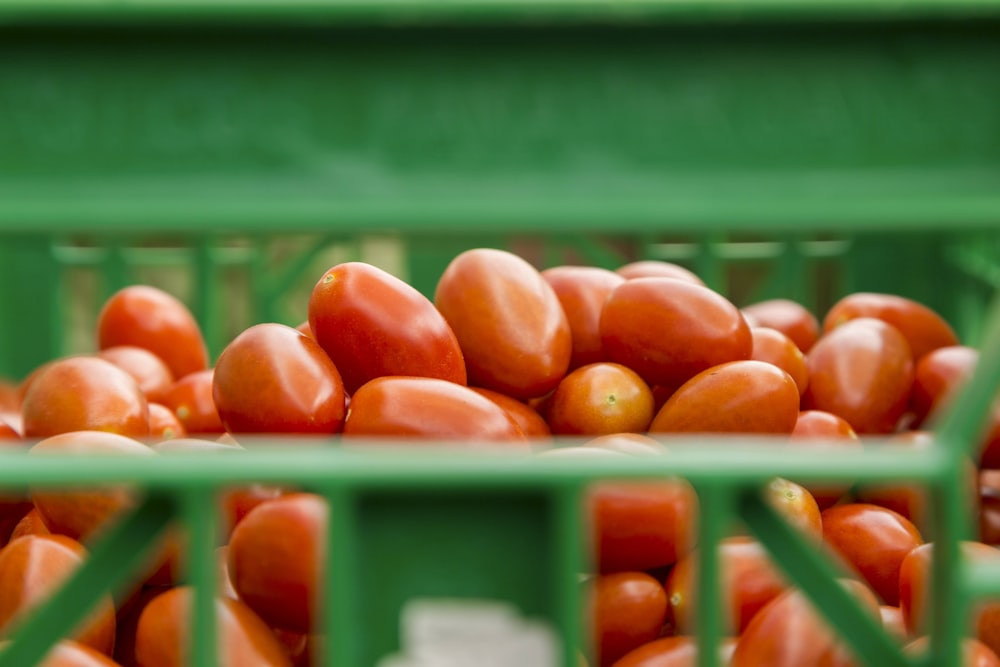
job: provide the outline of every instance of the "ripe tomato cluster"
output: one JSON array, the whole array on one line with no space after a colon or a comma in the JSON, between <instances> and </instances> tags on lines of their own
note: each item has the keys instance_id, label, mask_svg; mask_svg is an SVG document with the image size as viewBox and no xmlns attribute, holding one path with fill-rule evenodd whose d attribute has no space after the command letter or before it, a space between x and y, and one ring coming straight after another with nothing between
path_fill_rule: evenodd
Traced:
<instances>
[{"instance_id":1,"label":"ripe tomato cluster","mask_svg":"<svg viewBox=\"0 0 1000 667\"><path fill-rule=\"evenodd\" d=\"M464 447L498 447L546 456L643 457L663 451L671 434L768 434L786 438L789 447L860 448L868 435L888 436L916 448L928 446L934 421L979 360L938 314L918 303L895 295L858 293L842 298L821 321L797 303L775 299L740 309L684 268L664 262L635 262L615 270L565 265L541 271L505 250L475 249L459 254L443 272L432 300L387 272L362 262L337 265L319 277L308 302L308 319L296 327L264 322L241 332L212 364L198 324L181 301L148 285L124 288L105 303L97 322L97 353L52 360L0 395L0 435L10 447L31 442L31 452L161 456L173 451L240 453L240 436L251 434L339 435L340 444L363 448L388 437L417 447L448 442ZM676 667L695 664L696 493L683 479L664 479L640 483L600 482L586 496L593 569L583 581L587 603L580 620L591 630L592 667ZM226 665L309 665L323 642L316 633L328 507L321 497L294 489L257 486L229 490L222 495L217 616ZM765 495L797 529L843 564L843 585L911 652L923 652L931 544L925 541L926 499L915 485L809 485L775 477ZM718 547L725 617L724 663L736 667L858 664L799 591L787 583L763 547L735 526ZM0 499L0 635L43 600L87 557L87 544L135 501L134 491L41 489ZM185 663L192 591L180 582L178 562L184 535L170 533L139 584L117 600L109 596L93 610L84 626L50 655L48 665L176 666ZM970 472L969 496L981 519L981 541L963 545L968 558L995 558L1000 540L1000 408L997 403ZM1000 665L999 604L978 610L965 645L966 665ZM583 445L556 448L553 436L583 436Z\"/></svg>"}]
</instances>

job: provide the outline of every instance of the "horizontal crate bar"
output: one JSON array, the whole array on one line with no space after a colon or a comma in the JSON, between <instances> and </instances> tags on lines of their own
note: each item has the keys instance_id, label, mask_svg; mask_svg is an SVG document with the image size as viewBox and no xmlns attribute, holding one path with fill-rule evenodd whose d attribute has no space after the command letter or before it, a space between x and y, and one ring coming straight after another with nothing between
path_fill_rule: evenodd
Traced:
<instances>
[{"instance_id":1,"label":"horizontal crate bar","mask_svg":"<svg viewBox=\"0 0 1000 667\"><path fill-rule=\"evenodd\" d=\"M233 454L197 454L181 453L152 457L102 457L42 456L0 452L0 486L25 487L30 479L32 486L78 486L99 483L134 483L153 489L218 486L248 482L275 483L291 481L307 486L341 485L346 486L418 488L485 486L513 489L527 485L545 486L605 479L648 479L665 476L681 476L695 483L700 481L754 484L779 476L804 481L932 481L950 468L951 454L941 446L917 452L910 447L889 444L858 451L792 448L765 444L755 438L735 438L726 446L706 444L704 439L679 439L664 456L583 458L565 457L537 457L489 448L440 450L398 441L366 446L365 452L332 446L284 447L255 447L249 451L233 450Z\"/></svg>"}]
</instances>

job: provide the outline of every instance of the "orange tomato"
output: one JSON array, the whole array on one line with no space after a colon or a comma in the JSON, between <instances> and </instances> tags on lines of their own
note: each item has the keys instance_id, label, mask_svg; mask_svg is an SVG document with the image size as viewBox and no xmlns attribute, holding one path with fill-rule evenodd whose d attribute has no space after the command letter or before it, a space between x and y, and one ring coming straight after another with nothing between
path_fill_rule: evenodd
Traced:
<instances>
[{"instance_id":1,"label":"orange tomato","mask_svg":"<svg viewBox=\"0 0 1000 667\"><path fill-rule=\"evenodd\" d=\"M152 352L137 346L124 345L106 348L100 351L97 356L119 367L133 377L142 392L146 395L147 401L154 402L161 401L165 393L175 380L173 374L164 362Z\"/></svg>"},{"instance_id":2,"label":"orange tomato","mask_svg":"<svg viewBox=\"0 0 1000 667\"><path fill-rule=\"evenodd\" d=\"M786 299L772 299L743 307L742 312L750 325L754 327L767 327L780 331L793 341L804 354L808 353L819 337L819 324L816 317L807 309L799 303Z\"/></svg>"},{"instance_id":3,"label":"orange tomato","mask_svg":"<svg viewBox=\"0 0 1000 667\"><path fill-rule=\"evenodd\" d=\"M574 370L560 382L552 399L548 415L548 423L553 433L561 435L596 435L645 431L653 418L653 396L649 387L635 372L624 366L612 363L595 363Z\"/></svg>"},{"instance_id":4,"label":"orange tomato","mask_svg":"<svg viewBox=\"0 0 1000 667\"><path fill-rule=\"evenodd\" d=\"M223 433L225 430L215 404L213 395L214 369L208 369L189 374L173 384L164 397L162 403L172 411L184 427L188 434L195 436Z\"/></svg>"},{"instance_id":5,"label":"orange tomato","mask_svg":"<svg viewBox=\"0 0 1000 667\"><path fill-rule=\"evenodd\" d=\"M770 363L785 371L794 380L800 395L804 393L808 385L808 374L804 355L792 340L778 330L762 327L752 327L751 332L753 343L753 348L750 359Z\"/></svg>"},{"instance_id":6,"label":"orange tomato","mask_svg":"<svg viewBox=\"0 0 1000 667\"><path fill-rule=\"evenodd\" d=\"M606 667L613 663L630 651L658 637L666 619L667 613L667 595L662 585L653 577L643 572L622 572L598 576L589 586L590 617L593 627L593 642L597 650L598 658L597 664Z\"/></svg>"},{"instance_id":7,"label":"orange tomato","mask_svg":"<svg viewBox=\"0 0 1000 667\"><path fill-rule=\"evenodd\" d=\"M602 268L578 266L559 266L542 271L541 275L552 287L567 317L571 332L572 352L569 368L571 370L590 364L608 360L603 349L599 328L601 311L609 293L626 279L617 274Z\"/></svg>"},{"instance_id":8,"label":"orange tomato","mask_svg":"<svg viewBox=\"0 0 1000 667\"><path fill-rule=\"evenodd\" d=\"M817 410L807 410L799 413L789 444L796 447L825 448L831 447L827 441L818 446L814 440L836 441L835 449L840 450L860 450L863 446L853 428L842 418L828 412ZM813 496L820 510L834 505L850 491L851 484L811 484L806 487Z\"/></svg>"},{"instance_id":9,"label":"orange tomato","mask_svg":"<svg viewBox=\"0 0 1000 667\"><path fill-rule=\"evenodd\" d=\"M535 440L543 441L549 439L551 435L551 431L545 420L536 410L526 403L496 391L475 387L470 387L471 390L489 399L506 411L508 415L518 426L526 437Z\"/></svg>"},{"instance_id":10,"label":"orange tomato","mask_svg":"<svg viewBox=\"0 0 1000 667\"><path fill-rule=\"evenodd\" d=\"M652 277L677 279L700 285L706 284L695 273L684 267L674 263L657 260L640 260L620 266L615 272L627 280Z\"/></svg>"}]
</instances>

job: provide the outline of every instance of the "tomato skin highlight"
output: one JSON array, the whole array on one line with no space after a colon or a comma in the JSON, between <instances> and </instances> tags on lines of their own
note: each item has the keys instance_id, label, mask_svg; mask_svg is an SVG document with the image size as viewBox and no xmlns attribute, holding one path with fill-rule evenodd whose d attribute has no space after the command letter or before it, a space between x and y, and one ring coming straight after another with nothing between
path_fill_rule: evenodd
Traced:
<instances>
[{"instance_id":1,"label":"tomato skin highlight","mask_svg":"<svg viewBox=\"0 0 1000 667\"><path fill-rule=\"evenodd\" d=\"M446 268L436 287L434 302L455 333L465 357L470 383L524 400L543 396L553 390L568 370L572 352L572 339L569 321L553 288L531 264L509 252L484 247L460 253Z\"/></svg>"},{"instance_id":2,"label":"tomato skin highlight","mask_svg":"<svg viewBox=\"0 0 1000 667\"><path fill-rule=\"evenodd\" d=\"M807 309L799 303L786 299L771 299L746 306L741 310L751 327L767 327L780 331L793 341L803 354L807 354L820 336L820 328L817 318Z\"/></svg>"},{"instance_id":3,"label":"tomato skin highlight","mask_svg":"<svg viewBox=\"0 0 1000 667\"><path fill-rule=\"evenodd\" d=\"M471 390L489 399L505 410L521 430L526 437L542 443L551 439L551 430L543 417L533 408L526 403L492 390L470 386Z\"/></svg>"},{"instance_id":4,"label":"tomato skin highlight","mask_svg":"<svg viewBox=\"0 0 1000 667\"><path fill-rule=\"evenodd\" d=\"M645 432L653 417L653 395L650 389L634 371L618 364L608 363L596 363L579 368L567 375L558 385L548 413L548 422L554 435L601 435L628 432Z\"/></svg>"},{"instance_id":5,"label":"tomato skin highlight","mask_svg":"<svg viewBox=\"0 0 1000 667\"><path fill-rule=\"evenodd\" d=\"M347 392L352 394L365 383L378 377L405 375L437 378L464 385L467 381L465 362L455 334L435 306L416 289L386 271L362 262L348 262L331 267L316 283L308 303L308 323L314 338L336 366Z\"/></svg>"},{"instance_id":6,"label":"tomato skin highlight","mask_svg":"<svg viewBox=\"0 0 1000 667\"><path fill-rule=\"evenodd\" d=\"M737 308L721 295L701 285L669 278L640 278L627 281L613 290L606 301L601 315L600 328L603 346L610 360L628 367L636 372L650 385L678 386L703 371L725 362L748 359L752 351L752 339L749 327Z\"/></svg>"},{"instance_id":7,"label":"tomato skin highlight","mask_svg":"<svg viewBox=\"0 0 1000 667\"><path fill-rule=\"evenodd\" d=\"M599 657L597 664L607 667L630 651L657 638L667 617L667 597L663 587L655 578L643 572L623 572L598 576L589 586L591 617L593 625L593 641Z\"/></svg>"},{"instance_id":8,"label":"tomato skin highlight","mask_svg":"<svg viewBox=\"0 0 1000 667\"><path fill-rule=\"evenodd\" d=\"M565 313L571 330L572 350L569 371L593 363L608 361L602 345L599 326L601 313L605 301L612 290L626 280L620 275L602 268L580 266L559 266L542 271L541 275L553 289Z\"/></svg>"},{"instance_id":9,"label":"tomato skin highlight","mask_svg":"<svg viewBox=\"0 0 1000 667\"><path fill-rule=\"evenodd\" d=\"M771 363L786 372L794 380L800 395L804 393L808 385L808 373L804 355L790 338L777 330L764 327L751 327L751 333L753 340L753 347L751 359Z\"/></svg>"}]
</instances>

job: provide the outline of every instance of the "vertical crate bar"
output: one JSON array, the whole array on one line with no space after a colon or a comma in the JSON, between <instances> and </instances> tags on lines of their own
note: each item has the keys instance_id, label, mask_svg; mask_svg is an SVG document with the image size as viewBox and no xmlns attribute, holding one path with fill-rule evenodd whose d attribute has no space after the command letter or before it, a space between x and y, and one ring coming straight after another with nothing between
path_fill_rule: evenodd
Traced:
<instances>
[{"instance_id":1,"label":"vertical crate bar","mask_svg":"<svg viewBox=\"0 0 1000 667\"><path fill-rule=\"evenodd\" d=\"M357 499L354 489L344 486L335 486L324 490L323 494L328 503L328 524L323 577L325 592L319 611L325 640L320 648L322 664L326 667L359 667L358 634L351 630L357 626L359 603L357 584L358 566L356 560L357 542L359 538L357 527Z\"/></svg>"},{"instance_id":2,"label":"vertical crate bar","mask_svg":"<svg viewBox=\"0 0 1000 667\"><path fill-rule=\"evenodd\" d=\"M193 587L192 607L189 618L191 622L190 645L191 664L195 667L214 667L217 663L217 627L215 610L217 583L217 560L215 552L217 525L215 494L213 489L200 487L186 490L182 498L183 513L186 530L184 536L187 540L185 569L188 584Z\"/></svg>"},{"instance_id":3,"label":"vertical crate bar","mask_svg":"<svg viewBox=\"0 0 1000 667\"><path fill-rule=\"evenodd\" d=\"M555 543L557 552L553 561L553 580L557 582L558 610L558 630L562 638L563 666L577 667L579 663L575 652L579 650L588 655L593 648L584 646L582 639L593 635L589 632L581 633L581 625L584 620L581 610L585 608L582 603L578 575L592 570L592 559L584 558L584 547L592 542L585 539L587 534L584 528L584 491L580 484L566 484L553 489L553 503L557 536Z\"/></svg>"},{"instance_id":4,"label":"vertical crate bar","mask_svg":"<svg viewBox=\"0 0 1000 667\"><path fill-rule=\"evenodd\" d=\"M723 629L721 619L723 612L720 597L718 544L724 535L724 523L731 514L733 497L731 489L722 484L702 482L697 486L698 500L698 563L697 590L695 610L699 667L717 667L719 663L719 644Z\"/></svg>"}]
</instances>

